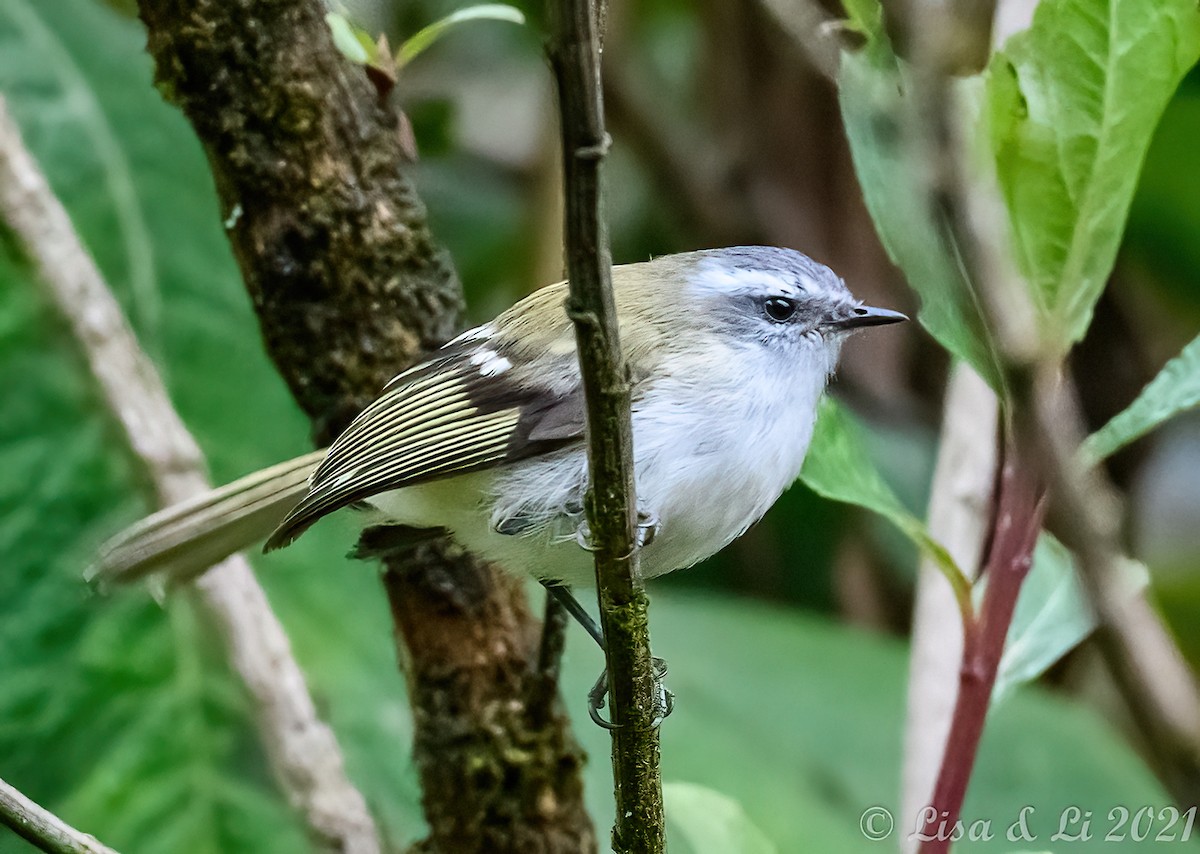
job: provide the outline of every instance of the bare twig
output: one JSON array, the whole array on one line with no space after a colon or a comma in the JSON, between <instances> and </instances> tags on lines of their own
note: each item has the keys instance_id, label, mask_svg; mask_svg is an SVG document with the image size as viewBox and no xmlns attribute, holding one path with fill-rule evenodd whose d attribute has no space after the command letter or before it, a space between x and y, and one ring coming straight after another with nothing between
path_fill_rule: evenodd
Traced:
<instances>
[{"instance_id":1,"label":"bare twig","mask_svg":"<svg viewBox=\"0 0 1200 854\"><path fill-rule=\"evenodd\" d=\"M569 620L569 615L558 599L548 594L545 601L542 632L539 643L535 674L531 684L528 703L530 718L536 725L550 717L557 694L562 660Z\"/></svg>"},{"instance_id":2,"label":"bare twig","mask_svg":"<svg viewBox=\"0 0 1200 854\"><path fill-rule=\"evenodd\" d=\"M638 567L629 372L620 348L607 234L602 212L601 166L610 141L605 129L600 83L599 38L595 0L548 0L548 16L552 22L548 50L558 85L563 144L567 265L570 284L568 311L574 322L587 408L590 487L587 504L593 542L613 716L613 759L616 805L613 846L617 852L663 850L664 832L657 721L661 712L650 652L647 600Z\"/></svg>"},{"instance_id":3,"label":"bare twig","mask_svg":"<svg viewBox=\"0 0 1200 854\"><path fill-rule=\"evenodd\" d=\"M0 780L0 821L22 838L48 854L117 854L114 850L97 841L94 837L68 825L55 815L34 802L5 781ZM3 118L3 107L0 103L0 122Z\"/></svg>"},{"instance_id":4,"label":"bare twig","mask_svg":"<svg viewBox=\"0 0 1200 854\"><path fill-rule=\"evenodd\" d=\"M949 835L936 832L941 825L952 826L959 818L987 715L996 674L1019 591L1028 571L1044 512L1044 490L1035 473L1036 457L1026 423L1009 411L1005 421L1006 445L1002 476L988 531L991 546L985 566L987 588L980 612L964 624L963 653L955 705L930 806L921 812L919 824L924 833L919 850L924 854L939 854L949 849ZM901 119L906 135L926 173L926 206L944 230L944 239L957 253L966 281L981 291L996 283L1004 258L994 236L977 229L974 189L969 179L952 75L976 71L985 65L990 51L994 0L971 0L945 8L927 0L909 0L905 23L913 41L913 109ZM1010 352L1005 345L1016 340L1011 313L998 320L994 309L1001 304L999 289L989 289L979 300L988 311L989 328L998 339L1003 359Z\"/></svg>"},{"instance_id":5,"label":"bare twig","mask_svg":"<svg viewBox=\"0 0 1200 854\"><path fill-rule=\"evenodd\" d=\"M954 368L946 395L938 455L927 516L931 535L946 548L967 577L974 581L981 566L996 478L998 401L992 389L969 367L961 363ZM956 701L963 646L963 626L956 597L942 572L926 558L919 571L912 632L902 788L902 826L909 826L932 796ZM908 850L916 850L916 839L902 841Z\"/></svg>"},{"instance_id":6,"label":"bare twig","mask_svg":"<svg viewBox=\"0 0 1200 854\"><path fill-rule=\"evenodd\" d=\"M107 405L122 428L134 454L142 463L161 505L177 502L208 489L201 453L172 406L158 374L139 347L106 283L77 236L67 215L21 142L19 131L0 100L0 211L37 266L42 282L73 330ZM235 555L197 582L201 601L217 622L234 666L252 696L258 725L275 773L292 806L302 813L315 839L326 849L350 852L377 852L381 848L363 797L347 779L340 750L329 727L319 719L288 640L245 559Z\"/></svg>"},{"instance_id":7,"label":"bare twig","mask_svg":"<svg viewBox=\"0 0 1200 854\"><path fill-rule=\"evenodd\" d=\"M928 73L945 81L953 76L976 73L986 65L992 47L992 31L998 0L957 0L947 3L942 0L897 0L884 6L884 15L891 25L892 35L900 44L901 52L910 47L913 59L920 73Z\"/></svg>"}]
</instances>

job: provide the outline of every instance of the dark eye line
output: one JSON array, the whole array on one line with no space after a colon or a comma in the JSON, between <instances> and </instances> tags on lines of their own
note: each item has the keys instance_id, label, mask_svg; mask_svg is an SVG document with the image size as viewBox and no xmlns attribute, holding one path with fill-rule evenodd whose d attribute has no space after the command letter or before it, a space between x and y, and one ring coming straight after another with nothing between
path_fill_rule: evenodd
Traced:
<instances>
[{"instance_id":1,"label":"dark eye line","mask_svg":"<svg viewBox=\"0 0 1200 854\"><path fill-rule=\"evenodd\" d=\"M797 310L797 301L784 297L776 296L767 298L763 303L763 309L767 316L773 321L780 323L790 320Z\"/></svg>"}]
</instances>

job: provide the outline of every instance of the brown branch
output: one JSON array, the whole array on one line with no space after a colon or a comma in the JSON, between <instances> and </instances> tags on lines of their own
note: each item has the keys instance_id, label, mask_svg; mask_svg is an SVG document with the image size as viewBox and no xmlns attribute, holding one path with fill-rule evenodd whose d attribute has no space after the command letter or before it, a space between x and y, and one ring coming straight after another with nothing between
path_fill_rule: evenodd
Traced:
<instances>
[{"instance_id":1,"label":"brown branch","mask_svg":"<svg viewBox=\"0 0 1200 854\"><path fill-rule=\"evenodd\" d=\"M1018 407L1003 412L1006 441L997 497L988 523L989 553L981 575L988 583L980 612L964 619L962 653L955 704L930 804L917 816L921 854L940 854L950 848L949 834L939 831L958 822L989 710L996 674L1022 583L1027 575L1044 514L1044 486L1038 482L1032 438ZM996 282L1002 256L997 246L976 228L974 187L969 181L952 76L984 67L990 50L991 11L975 0L940 9L925 0L908 0L905 16L895 20L912 39L912 107L896 118L924 171L925 204L961 263L966 281L982 291ZM1006 356L1012 352L1003 342L1014 340L991 311L987 328L1000 340L999 349ZM998 304L985 295L981 300L991 310Z\"/></svg>"},{"instance_id":2,"label":"brown branch","mask_svg":"<svg viewBox=\"0 0 1200 854\"><path fill-rule=\"evenodd\" d=\"M461 325L462 294L448 257L429 231L424 208L409 181L397 117L358 67L348 64L332 45L321 0L138 0L161 88L191 121L210 159L233 249L254 303L270 355L313 424L317 443L328 443L393 375L452 336ZM420 846L429 851L587 851L596 845L582 801L581 752L571 739L560 703L545 724L532 725L526 708L537 624L518 586L445 541L385 557L385 586L395 619L398 654L406 669L415 726L413 758L420 774L430 835Z\"/></svg>"},{"instance_id":3,"label":"brown branch","mask_svg":"<svg viewBox=\"0 0 1200 854\"><path fill-rule=\"evenodd\" d=\"M958 678L958 692L938 779L928 808L921 815L921 830L926 838L918 849L923 854L945 854L952 839L939 828L953 826L961 811L988 712L1000 660L1020 589L1029 571L1044 512L1041 488L1034 479L1030 464L1014 453L1017 443L1010 443L1002 471L990 536L991 544L983 572L988 584L978 616L965 627L962 662Z\"/></svg>"},{"instance_id":4,"label":"brown branch","mask_svg":"<svg viewBox=\"0 0 1200 854\"><path fill-rule=\"evenodd\" d=\"M536 622L528 610L519 580L481 565L453 543L439 542L390 559L391 564L408 567L385 573L384 582L406 660L406 674L417 726L413 754L422 783L422 796L431 836L415 850L443 852L557 852L571 854L596 850L595 835L582 803L582 752L572 740L555 693L547 699L545 683L532 660L537 642Z\"/></svg>"},{"instance_id":5,"label":"brown branch","mask_svg":"<svg viewBox=\"0 0 1200 854\"><path fill-rule=\"evenodd\" d=\"M114 850L100 843L92 836L75 829L4 781L0 779L0 822L37 848L49 854L118 854ZM4 120L3 105L0 103L0 120Z\"/></svg>"},{"instance_id":6,"label":"brown branch","mask_svg":"<svg viewBox=\"0 0 1200 854\"><path fill-rule=\"evenodd\" d=\"M20 139L19 131L0 99L0 211L37 267L42 282L73 330L108 408L118 421L136 457L141 461L160 505L173 503L208 490L202 454L171 404L158 373L141 350L106 282L79 240L68 217ZM287 637L245 559L235 555L199 581L200 601L216 621L233 665L253 699L258 726L276 776L291 805L303 815L315 839L331 850L372 852L380 850L376 832L362 796L346 778L341 752L330 728L319 719Z\"/></svg>"},{"instance_id":7,"label":"brown branch","mask_svg":"<svg viewBox=\"0 0 1200 854\"><path fill-rule=\"evenodd\" d=\"M548 594L545 598L542 633L539 643L536 667L536 678L532 685L528 703L531 720L536 724L547 719L552 713L557 695L563 654L565 647L567 629L570 623L568 612L556 597Z\"/></svg>"},{"instance_id":8,"label":"brown branch","mask_svg":"<svg viewBox=\"0 0 1200 854\"><path fill-rule=\"evenodd\" d=\"M629 370L620 348L607 232L602 210L601 169L610 141L604 125L596 3L592 0L548 0L550 34L547 49L558 87L563 150L566 252L569 283L568 312L574 323L587 410L589 477L587 508L595 559L613 721L612 739L616 813L612 839L615 852L664 850L664 821L659 763L658 717L662 714L650 650L647 598L641 578L636 544L637 512L634 479Z\"/></svg>"},{"instance_id":9,"label":"brown branch","mask_svg":"<svg viewBox=\"0 0 1200 854\"><path fill-rule=\"evenodd\" d=\"M943 10L924 0L909 0L905 17L898 19L913 43L913 108L901 119L909 142L926 171L926 206L944 231L944 241L957 253L966 281L976 288L1002 358L1001 370L1008 379L1018 347L1017 327L1012 321L1020 295L1000 288L1004 256L994 236L979 229L977 188L970 182L952 75L979 71L989 57L994 1L971 0ZM996 674L1019 593L1031 563L1033 551L1045 512L1044 487L1038 480L1033 439L1018 402L1005 412L1006 442L998 493L989 524L990 549L983 575L988 583L980 613L965 623L958 693L938 776L929 807L920 814L921 854L941 854L949 849L950 835L939 831L959 820L989 708Z\"/></svg>"}]
</instances>

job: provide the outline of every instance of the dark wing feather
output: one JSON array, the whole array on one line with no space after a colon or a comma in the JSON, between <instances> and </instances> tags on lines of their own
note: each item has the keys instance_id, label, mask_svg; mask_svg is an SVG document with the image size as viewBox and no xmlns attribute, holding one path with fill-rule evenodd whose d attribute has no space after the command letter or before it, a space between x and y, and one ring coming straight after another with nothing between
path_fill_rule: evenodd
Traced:
<instances>
[{"instance_id":1,"label":"dark wing feather","mask_svg":"<svg viewBox=\"0 0 1200 854\"><path fill-rule=\"evenodd\" d=\"M425 482L489 468L554 450L581 439L585 430L582 388L558 377L557 392L536 381L521 380L517 369L487 372L478 367L480 349L452 346L443 355L410 369L390 382L381 396L360 414L332 446L313 476L307 496L290 513L266 542L267 551L290 543L320 517L377 494ZM500 358L489 350L483 356Z\"/></svg>"}]
</instances>

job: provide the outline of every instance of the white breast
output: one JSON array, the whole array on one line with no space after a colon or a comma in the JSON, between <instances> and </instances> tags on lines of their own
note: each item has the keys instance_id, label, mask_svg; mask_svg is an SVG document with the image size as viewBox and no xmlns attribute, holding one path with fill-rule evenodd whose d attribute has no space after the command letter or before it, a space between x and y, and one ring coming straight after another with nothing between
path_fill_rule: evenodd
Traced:
<instances>
[{"instance_id":1,"label":"white breast","mask_svg":"<svg viewBox=\"0 0 1200 854\"><path fill-rule=\"evenodd\" d=\"M645 575L654 576L689 566L718 551L759 520L798 475L813 432L816 405L825 383L824 372L797 371L784 381L777 373L758 372L730 378L714 369L704 389L664 388L635 415L635 445L637 449L639 499L658 513L660 533L642 556ZM672 406L664 405L663 398L685 402Z\"/></svg>"},{"instance_id":2,"label":"white breast","mask_svg":"<svg viewBox=\"0 0 1200 854\"><path fill-rule=\"evenodd\" d=\"M825 370L797 367L783 376L776 370L746 371L745 354L739 360L731 359L678 371L676 375L658 380L634 407L633 422L639 506L658 520L657 534L641 554L643 575L652 577L695 564L724 547L763 515L798 475L813 432L816 406L825 384ZM576 500L587 472L582 448L524 461L512 466L386 493L371 500L386 519L412 525L448 527L463 546L508 570L577 585L591 585L593 577L592 556L578 545L565 507ZM497 534L493 524L517 508L540 507L545 523L519 536Z\"/></svg>"}]
</instances>

